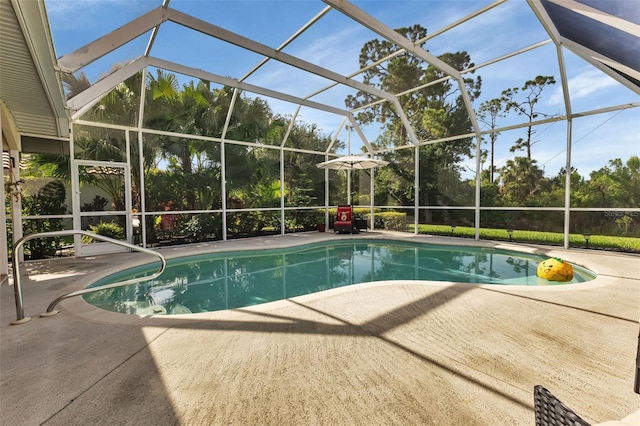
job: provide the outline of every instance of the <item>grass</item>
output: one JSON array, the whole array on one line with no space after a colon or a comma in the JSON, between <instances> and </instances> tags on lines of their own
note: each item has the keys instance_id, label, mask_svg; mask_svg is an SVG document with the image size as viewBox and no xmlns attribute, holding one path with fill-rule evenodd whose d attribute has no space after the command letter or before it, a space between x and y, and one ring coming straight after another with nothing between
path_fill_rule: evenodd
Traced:
<instances>
[{"instance_id":1,"label":"grass","mask_svg":"<svg viewBox=\"0 0 640 426\"><path fill-rule=\"evenodd\" d=\"M634 237L611 236L603 235L592 235L589 240L588 248L592 248L616 250L628 252L640 252L640 238ZM518 230L514 230L512 234L512 241L519 242L561 246L564 244L564 237L562 233ZM453 233L450 226L444 225L418 225L418 233L423 234L440 235L473 238L475 237L475 228L471 227L456 226ZM505 229L480 228L480 238L490 240L509 241L509 235ZM569 234L569 245L572 247L586 247L586 240L582 234ZM409 225L409 230L413 231L413 225Z\"/></svg>"}]
</instances>

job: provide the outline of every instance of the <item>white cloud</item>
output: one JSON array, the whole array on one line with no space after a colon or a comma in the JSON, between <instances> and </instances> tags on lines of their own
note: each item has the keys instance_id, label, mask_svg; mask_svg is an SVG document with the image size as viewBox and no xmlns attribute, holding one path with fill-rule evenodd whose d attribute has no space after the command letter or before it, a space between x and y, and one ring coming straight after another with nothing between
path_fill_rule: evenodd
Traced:
<instances>
[{"instance_id":1,"label":"white cloud","mask_svg":"<svg viewBox=\"0 0 640 426\"><path fill-rule=\"evenodd\" d=\"M376 35L365 31L362 27L354 25L345 25L332 28L330 33L311 33L315 37L308 39L306 38L300 42L297 41L284 51L304 60L314 63L322 67L345 75L356 71L360 68L358 61L360 50L366 42L376 37Z\"/></svg>"},{"instance_id":2,"label":"white cloud","mask_svg":"<svg viewBox=\"0 0 640 426\"><path fill-rule=\"evenodd\" d=\"M570 93L571 99L575 100L588 97L593 93L599 90L619 85L617 82L605 74L594 68L585 70L568 80L568 85ZM553 105L559 104L563 104L562 86L558 86L553 94L550 98L549 103Z\"/></svg>"},{"instance_id":3,"label":"white cloud","mask_svg":"<svg viewBox=\"0 0 640 426\"><path fill-rule=\"evenodd\" d=\"M160 0L81 0L45 0L45 5L50 25L55 35L56 31L64 31L74 33L76 37L81 37L77 31L87 31L104 33L118 27L160 5ZM93 40L82 40L88 42Z\"/></svg>"}]
</instances>

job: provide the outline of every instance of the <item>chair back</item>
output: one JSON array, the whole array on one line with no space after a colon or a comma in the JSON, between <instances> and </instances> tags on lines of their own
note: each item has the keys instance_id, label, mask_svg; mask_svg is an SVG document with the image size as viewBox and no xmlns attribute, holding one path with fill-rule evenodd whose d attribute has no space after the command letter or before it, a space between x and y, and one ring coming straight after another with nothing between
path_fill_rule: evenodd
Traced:
<instances>
[{"instance_id":1,"label":"chair back","mask_svg":"<svg viewBox=\"0 0 640 426\"><path fill-rule=\"evenodd\" d=\"M583 419L554 396L551 392L541 385L536 385L534 388L534 400L535 422L535 426L590 426L590 424Z\"/></svg>"},{"instance_id":2,"label":"chair back","mask_svg":"<svg viewBox=\"0 0 640 426\"><path fill-rule=\"evenodd\" d=\"M336 221L341 222L350 222L352 221L352 217L353 211L351 206L338 206L337 208Z\"/></svg>"}]
</instances>

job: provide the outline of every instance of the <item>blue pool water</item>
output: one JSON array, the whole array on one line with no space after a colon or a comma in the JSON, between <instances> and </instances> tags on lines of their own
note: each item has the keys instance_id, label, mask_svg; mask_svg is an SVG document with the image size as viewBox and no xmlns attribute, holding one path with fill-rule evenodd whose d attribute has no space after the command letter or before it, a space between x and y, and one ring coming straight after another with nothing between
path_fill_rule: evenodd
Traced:
<instances>
[{"instance_id":1,"label":"blue pool water","mask_svg":"<svg viewBox=\"0 0 640 426\"><path fill-rule=\"evenodd\" d=\"M89 303L106 310L122 313L143 315L196 313L238 308L364 282L391 280L422 280L501 285L559 285L536 276L537 264L548 257L517 252L476 247L436 245L385 240L350 240L332 241L282 249L228 252L185 257L168 260L165 272L156 279L128 286L91 293L83 296ZM129 269L107 277L93 284L97 286L152 274L157 270L157 262L145 266ZM596 274L574 265L574 280L566 284L593 280Z\"/></svg>"}]
</instances>

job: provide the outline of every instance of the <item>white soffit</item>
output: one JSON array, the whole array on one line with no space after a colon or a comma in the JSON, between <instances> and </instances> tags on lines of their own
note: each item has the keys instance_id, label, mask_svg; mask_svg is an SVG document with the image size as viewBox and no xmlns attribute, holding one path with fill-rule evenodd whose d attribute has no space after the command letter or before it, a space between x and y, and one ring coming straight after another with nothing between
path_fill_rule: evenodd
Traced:
<instances>
[{"instance_id":1,"label":"white soffit","mask_svg":"<svg viewBox=\"0 0 640 426\"><path fill-rule=\"evenodd\" d=\"M20 135L29 135L42 138L63 139L68 138L68 120L62 86L54 68L55 61L54 51L43 1L39 0L24 1L12 0L0 0L0 97L10 111L16 129Z\"/></svg>"}]
</instances>

